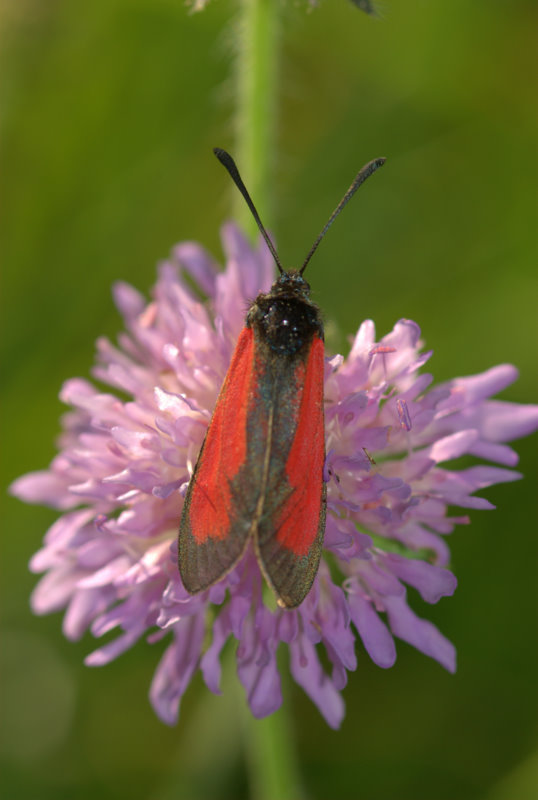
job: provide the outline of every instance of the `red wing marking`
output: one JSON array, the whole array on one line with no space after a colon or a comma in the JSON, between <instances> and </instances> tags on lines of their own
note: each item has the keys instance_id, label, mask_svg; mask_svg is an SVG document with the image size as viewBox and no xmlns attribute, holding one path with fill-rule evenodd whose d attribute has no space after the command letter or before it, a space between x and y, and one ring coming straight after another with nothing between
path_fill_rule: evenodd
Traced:
<instances>
[{"instance_id":1,"label":"red wing marking","mask_svg":"<svg viewBox=\"0 0 538 800\"><path fill-rule=\"evenodd\" d=\"M276 526L278 543L299 557L307 555L318 534L322 500L322 474L325 455L323 394L324 380L324 344L322 339L316 337L313 341L306 365L301 364L297 369L297 377L299 386L304 379L304 386L298 412L296 433L286 463L286 474L288 482L293 491L282 509Z\"/></svg>"},{"instance_id":2,"label":"red wing marking","mask_svg":"<svg viewBox=\"0 0 538 800\"><path fill-rule=\"evenodd\" d=\"M254 338L251 328L244 328L238 340L227 375L219 396L194 475L188 511L192 535L198 545L210 539L224 540L229 533L231 504L230 483L244 462L247 455L246 426L254 362Z\"/></svg>"}]
</instances>

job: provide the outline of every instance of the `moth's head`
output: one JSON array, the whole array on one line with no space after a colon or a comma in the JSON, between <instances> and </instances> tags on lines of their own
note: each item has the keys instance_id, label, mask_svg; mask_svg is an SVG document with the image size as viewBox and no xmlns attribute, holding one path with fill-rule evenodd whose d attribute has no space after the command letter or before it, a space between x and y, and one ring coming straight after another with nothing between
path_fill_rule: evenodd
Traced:
<instances>
[{"instance_id":1,"label":"moth's head","mask_svg":"<svg viewBox=\"0 0 538 800\"><path fill-rule=\"evenodd\" d=\"M302 276L299 271L293 269L281 273L271 288L271 292L278 295L283 294L293 294L308 298L310 294L310 285Z\"/></svg>"}]
</instances>

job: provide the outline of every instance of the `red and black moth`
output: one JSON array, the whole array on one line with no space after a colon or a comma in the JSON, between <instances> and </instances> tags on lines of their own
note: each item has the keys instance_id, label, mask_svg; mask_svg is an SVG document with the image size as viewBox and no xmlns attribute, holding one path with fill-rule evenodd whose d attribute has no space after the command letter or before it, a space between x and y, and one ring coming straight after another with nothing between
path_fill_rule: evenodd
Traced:
<instances>
[{"instance_id":1,"label":"red and black moth","mask_svg":"<svg viewBox=\"0 0 538 800\"><path fill-rule=\"evenodd\" d=\"M184 586L191 595L203 591L232 571L251 544L262 572L282 608L296 608L308 594L319 567L326 521L326 485L323 479L325 448L323 394L324 390L324 335L321 311L309 298L310 288L302 274L328 228L365 179L386 161L379 157L362 168L312 246L300 270L284 270L230 154L216 147L214 153L227 170L245 199L274 258L280 274L268 293L258 295L248 310L245 326L239 337L185 497L179 532L179 569Z\"/></svg>"}]
</instances>

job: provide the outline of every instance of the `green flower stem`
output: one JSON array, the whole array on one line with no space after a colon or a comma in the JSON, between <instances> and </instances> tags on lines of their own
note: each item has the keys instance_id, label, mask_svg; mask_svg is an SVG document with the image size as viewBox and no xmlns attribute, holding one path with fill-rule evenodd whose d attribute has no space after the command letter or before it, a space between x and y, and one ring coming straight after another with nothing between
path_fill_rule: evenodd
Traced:
<instances>
[{"instance_id":1,"label":"green flower stem","mask_svg":"<svg viewBox=\"0 0 538 800\"><path fill-rule=\"evenodd\" d=\"M264 224L270 227L272 208L272 187L271 172L276 126L279 47L279 16L281 5L279 0L240 0L239 41L236 65L237 107L236 149L234 154L244 181L257 207ZM235 219L248 232L255 233L256 226L241 196L235 191Z\"/></svg>"},{"instance_id":2,"label":"green flower stem","mask_svg":"<svg viewBox=\"0 0 538 800\"><path fill-rule=\"evenodd\" d=\"M272 198L273 182L271 174L276 132L280 19L281 3L277 0L240 0L239 42L236 66L237 108L236 148L233 153L244 181L265 225L270 227L272 220ZM262 720L255 720L243 699L245 744L252 800L299 800L302 796L296 753L285 708ZM245 231L255 235L257 227L243 199L238 192L234 191L235 218Z\"/></svg>"},{"instance_id":3,"label":"green flower stem","mask_svg":"<svg viewBox=\"0 0 538 800\"><path fill-rule=\"evenodd\" d=\"M302 789L296 753L286 709L284 705L277 712L261 720L254 719L248 707L245 714L246 721L245 728L246 747L248 760L248 771L251 800L300 800L305 797Z\"/></svg>"}]
</instances>

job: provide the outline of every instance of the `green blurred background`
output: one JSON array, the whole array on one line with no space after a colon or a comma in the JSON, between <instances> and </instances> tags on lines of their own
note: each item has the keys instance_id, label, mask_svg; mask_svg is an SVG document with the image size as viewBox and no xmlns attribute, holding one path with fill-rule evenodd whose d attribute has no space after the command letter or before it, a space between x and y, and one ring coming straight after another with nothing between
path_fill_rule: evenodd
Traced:
<instances>
[{"instance_id":1,"label":"green blurred background","mask_svg":"<svg viewBox=\"0 0 538 800\"><path fill-rule=\"evenodd\" d=\"M536 7L534 0L385 0L381 20L370 19L344 0L326 0L312 13L291 2L283 9L282 75L274 185L277 213L271 222L285 264L300 262L331 210L362 163L383 154L388 164L362 189L326 239L310 268L310 278L325 312L333 347L340 350L363 317L374 318L380 336L402 315L417 320L435 354L430 367L439 381L510 360L522 370L520 380L503 395L526 403L535 399L536 341L535 137L536 101L535 61ZM112 282L124 278L146 293L154 281L155 265L177 240L198 239L220 257L218 228L231 209L231 183L210 152L215 144L233 149L232 56L236 2L214 0L203 14L190 16L180 0L0 1L3 225L3 484L51 461L61 407L56 395L65 377L89 374L97 335L115 336L122 326L109 295ZM386 672L372 665L363 650L345 693L347 716L340 732L331 732L299 688L287 688L305 789L314 799L417 800L530 798L536 785L535 716L536 440L518 443L525 480L486 491L498 511L472 513L473 524L453 534L453 566L460 582L455 597L426 610L416 599L413 607L435 621L458 647L459 667L455 676L400 642L396 666ZM90 635L75 645L62 638L60 614L38 620L29 612L28 597L37 579L27 572L27 562L56 516L53 511L25 506L3 494L2 727L0 741L3 798L193 799L247 797L247 775L232 675L223 698L212 697L197 678L184 698L179 726L170 730L156 719L147 700L148 687L163 646L141 644L104 670L84 668L82 659L95 645Z\"/></svg>"}]
</instances>

